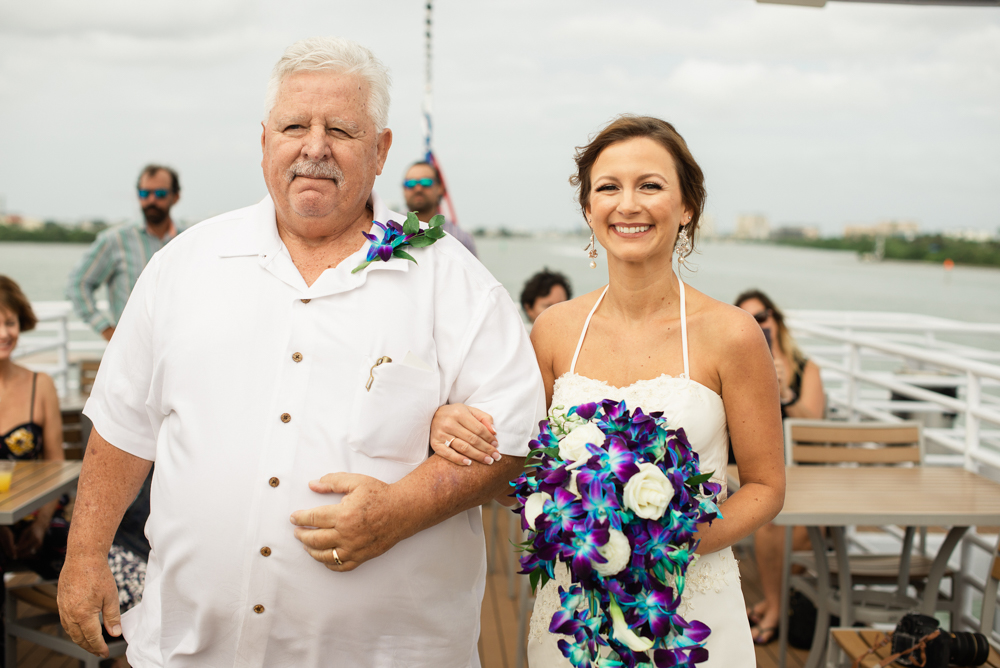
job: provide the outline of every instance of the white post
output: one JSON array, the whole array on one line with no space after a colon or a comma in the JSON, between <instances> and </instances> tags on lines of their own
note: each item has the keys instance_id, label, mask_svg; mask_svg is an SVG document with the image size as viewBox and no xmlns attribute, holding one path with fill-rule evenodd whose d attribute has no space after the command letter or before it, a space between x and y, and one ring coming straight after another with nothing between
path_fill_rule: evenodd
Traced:
<instances>
[{"instance_id":1,"label":"white post","mask_svg":"<svg viewBox=\"0 0 1000 668\"><path fill-rule=\"evenodd\" d=\"M981 383L979 377L969 370L967 374L965 433L964 469L975 472L977 468L972 456L973 452L979 448L980 426L980 419L972 413L979 408L981 403Z\"/></svg>"},{"instance_id":2,"label":"white post","mask_svg":"<svg viewBox=\"0 0 1000 668\"><path fill-rule=\"evenodd\" d=\"M60 344L58 348L58 369L57 394L63 400L68 394L69 361L68 359L69 337L68 314L64 312L59 319L59 328Z\"/></svg>"},{"instance_id":3,"label":"white post","mask_svg":"<svg viewBox=\"0 0 1000 668\"><path fill-rule=\"evenodd\" d=\"M854 343L849 344L848 365L849 374L848 381L847 395L849 414L848 419L853 421L857 419L857 414L855 408L858 396L858 385L856 375L860 368L860 353L858 345Z\"/></svg>"}]
</instances>

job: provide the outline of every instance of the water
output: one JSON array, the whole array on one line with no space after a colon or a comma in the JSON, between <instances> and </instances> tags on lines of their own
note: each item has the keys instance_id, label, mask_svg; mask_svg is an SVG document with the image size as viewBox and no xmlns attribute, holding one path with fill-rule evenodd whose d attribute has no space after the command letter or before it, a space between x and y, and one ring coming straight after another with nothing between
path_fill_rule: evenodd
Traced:
<instances>
[{"instance_id":1,"label":"water","mask_svg":"<svg viewBox=\"0 0 1000 668\"><path fill-rule=\"evenodd\" d=\"M682 273L687 283L715 298L729 303L742 291L753 286L766 292L783 308L910 312L969 321L1000 323L1000 270L959 266L947 273L940 265L910 262L865 263L851 252L723 242L701 244L700 253L691 257L697 270ZM590 269L582 237L546 239L498 238L476 239L481 259L517 302L525 280L544 266L567 274L576 296L605 285L608 273L602 249L597 269ZM17 280L31 300L63 300L67 274L86 249L86 245L38 243L0 243L0 273Z\"/></svg>"}]
</instances>

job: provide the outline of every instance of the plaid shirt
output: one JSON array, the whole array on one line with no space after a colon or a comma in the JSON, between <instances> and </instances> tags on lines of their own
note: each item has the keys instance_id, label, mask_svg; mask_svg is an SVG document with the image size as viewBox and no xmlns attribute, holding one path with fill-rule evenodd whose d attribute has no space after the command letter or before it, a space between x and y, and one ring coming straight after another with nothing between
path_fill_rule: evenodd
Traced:
<instances>
[{"instance_id":1,"label":"plaid shirt","mask_svg":"<svg viewBox=\"0 0 1000 668\"><path fill-rule=\"evenodd\" d=\"M152 256L175 236L165 236L162 240L150 234L142 222L106 230L100 234L70 274L66 291L67 298L72 302L76 313L98 333L116 325L121 316L131 292L144 268ZM96 308L95 291L106 282L111 310L110 317ZM178 233L184 230L175 223Z\"/></svg>"}]
</instances>

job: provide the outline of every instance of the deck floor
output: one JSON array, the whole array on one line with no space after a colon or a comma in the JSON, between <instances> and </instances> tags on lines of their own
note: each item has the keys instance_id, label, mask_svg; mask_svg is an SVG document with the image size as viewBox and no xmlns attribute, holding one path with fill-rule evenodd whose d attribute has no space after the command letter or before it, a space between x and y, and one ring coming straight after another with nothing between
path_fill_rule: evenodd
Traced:
<instances>
[{"instance_id":1,"label":"deck floor","mask_svg":"<svg viewBox=\"0 0 1000 668\"><path fill-rule=\"evenodd\" d=\"M507 540L508 521L514 518L513 514L503 508L497 513L498 529L496 551L490 550L492 541L493 511L488 505L484 510L484 521L486 532L488 553L494 556L487 578L481 618L481 633L478 645L479 655L483 668L518 668L518 655L522 656L520 666L527 666L523 647L518 647L518 630L517 623L519 607L517 586L512 599L508 594L507 568L518 558ZM18 668L78 668L79 662L22 640L18 642ZM749 605L762 599L755 563L750 555L739 554L744 595ZM776 668L778 664L778 641L755 647L758 668ZM792 649L787 664L788 668L800 668L805 664L806 652Z\"/></svg>"}]
</instances>

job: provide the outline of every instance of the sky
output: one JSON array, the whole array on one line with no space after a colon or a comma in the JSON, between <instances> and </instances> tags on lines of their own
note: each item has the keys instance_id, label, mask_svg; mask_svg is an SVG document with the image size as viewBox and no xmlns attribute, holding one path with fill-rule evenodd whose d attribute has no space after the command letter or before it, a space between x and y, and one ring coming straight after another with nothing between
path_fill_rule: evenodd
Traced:
<instances>
[{"instance_id":1,"label":"sky","mask_svg":"<svg viewBox=\"0 0 1000 668\"><path fill-rule=\"evenodd\" d=\"M651 114L674 123L703 168L709 193L707 211L721 232L732 230L740 214L762 213L775 225L806 224L837 235L845 225L891 219L914 220L925 230L1000 228L1000 9L866 4L830 2L822 9L756 3L752 0L480 1L439 0L434 3L434 147L448 181L460 224L469 229L578 230L583 224L569 181L574 150L621 112ZM392 150L375 188L389 204L402 205L400 183L407 165L423 155L420 118L424 66L424 1L188 0L154 3L131 0L0 0L0 195L7 212L66 221L138 219L134 180L146 162L168 163L181 173L182 196L174 217L192 222L254 203L266 194L259 164L264 91L271 67L288 45L304 36L346 36L370 47L392 72Z\"/></svg>"}]
</instances>

